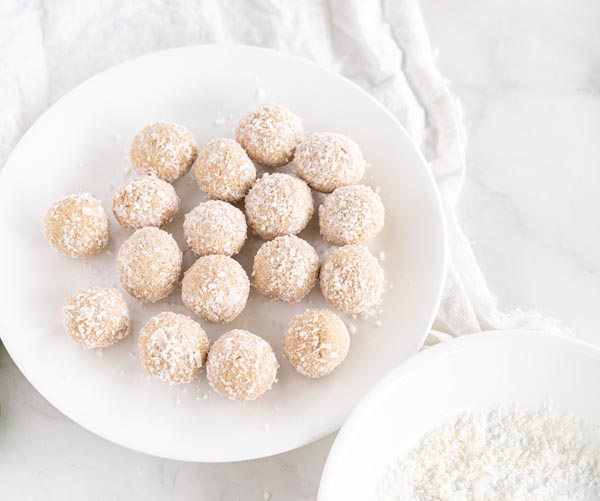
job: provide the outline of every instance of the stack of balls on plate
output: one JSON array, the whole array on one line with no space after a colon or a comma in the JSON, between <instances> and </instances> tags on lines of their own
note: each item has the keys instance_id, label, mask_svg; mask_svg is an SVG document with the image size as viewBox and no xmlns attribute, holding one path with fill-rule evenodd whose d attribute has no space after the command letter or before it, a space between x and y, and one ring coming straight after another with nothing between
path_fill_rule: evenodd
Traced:
<instances>
[{"instance_id":1,"label":"stack of balls on plate","mask_svg":"<svg viewBox=\"0 0 600 501\"><path fill-rule=\"evenodd\" d=\"M218 323L232 322L245 308L251 285L245 270L232 256L240 252L247 238L247 225L265 241L254 257L252 276L255 287L266 296L289 303L301 301L319 281L322 293L334 308L350 314L364 314L380 302L384 278L380 263L362 244L379 233L384 223L384 208L378 194L369 187L357 184L364 176L365 161L358 145L344 135L333 133L316 133L304 138L301 121L284 106L268 104L239 120L235 139L213 139L199 153L192 133L181 125L165 122L149 125L136 135L130 148L131 162L140 176L118 190L114 197L113 213L118 223L134 233L121 245L116 262L122 288L143 303L153 303L171 294L182 276L182 252L173 237L162 229L179 210L180 201L172 183L192 169L198 184L209 198L185 215L183 226L185 242L197 259L182 278L182 304L203 321ZM165 311L151 318L139 331L139 355L146 372L169 384L190 383L205 366L208 380L215 392L234 400L254 400L275 383L279 364L269 343L251 332L237 329L224 333L211 346L202 325L188 316ZM291 319L283 336L283 351L288 361L304 376L316 379L331 373L345 360L351 342L345 324L334 312L324 309L309 309ZM129 334L130 326L128 307L120 291L111 288L89 287L76 292L65 301L61 315L67 333L85 348L106 348ZM54 248L76 258L98 254L109 243L109 219L100 201L87 194L66 196L49 208L44 221L44 235ZM319 209L320 232L324 239L336 247L321 265L318 254L308 242L295 236L305 228L315 212L311 189L328 194ZM274 170L291 162L299 177L283 173L266 173L257 179L255 163ZM245 213L234 205L244 200Z\"/></svg>"}]
</instances>

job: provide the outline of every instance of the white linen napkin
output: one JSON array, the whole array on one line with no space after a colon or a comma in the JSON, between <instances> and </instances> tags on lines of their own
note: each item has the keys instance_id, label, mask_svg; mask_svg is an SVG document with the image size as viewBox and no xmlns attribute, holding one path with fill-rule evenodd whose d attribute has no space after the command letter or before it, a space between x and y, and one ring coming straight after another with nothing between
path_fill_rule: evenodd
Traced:
<instances>
[{"instance_id":1,"label":"white linen napkin","mask_svg":"<svg viewBox=\"0 0 600 501\"><path fill-rule=\"evenodd\" d=\"M240 2L236 0L207 0L200 2L181 0L130 0L54 1L5 0L0 7L0 133L0 166L4 163L19 138L46 107L81 81L116 63L151 51L184 45L208 43L242 43L273 48L305 57L339 72L369 91L397 117L421 149L434 175L443 199L448 229L449 249L449 266L444 295L428 344L460 335L491 329L522 328L565 334L570 332L561 323L532 312L500 312L469 244L461 229L455 210L465 174L466 139L460 103L451 94L447 80L438 72L418 3L414 0L384 0L377 2L354 0L297 1L260 0Z\"/></svg>"}]
</instances>

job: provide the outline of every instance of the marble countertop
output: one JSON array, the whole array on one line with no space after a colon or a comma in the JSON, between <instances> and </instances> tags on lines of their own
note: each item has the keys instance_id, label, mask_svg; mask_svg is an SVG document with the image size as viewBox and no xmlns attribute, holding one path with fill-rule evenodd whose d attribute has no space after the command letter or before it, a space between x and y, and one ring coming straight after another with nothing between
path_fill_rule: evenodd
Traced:
<instances>
[{"instance_id":1,"label":"marble countertop","mask_svg":"<svg viewBox=\"0 0 600 501\"><path fill-rule=\"evenodd\" d=\"M535 309L563 320L581 338L600 345L600 216L600 140L600 41L597 28L600 5L592 0L578 0L574 2L546 1L457 0L452 2L421 1L433 44L439 51L439 68L452 82L453 92L462 99L469 138L468 174L458 214L502 308ZM233 464L194 464L162 460L123 449L89 433L60 414L32 388L0 346L0 400L3 404L0 431L0 489L2 499L37 500L85 499L90 500L168 499L189 500L314 500L320 476L333 436L295 451L267 459Z\"/></svg>"}]
</instances>

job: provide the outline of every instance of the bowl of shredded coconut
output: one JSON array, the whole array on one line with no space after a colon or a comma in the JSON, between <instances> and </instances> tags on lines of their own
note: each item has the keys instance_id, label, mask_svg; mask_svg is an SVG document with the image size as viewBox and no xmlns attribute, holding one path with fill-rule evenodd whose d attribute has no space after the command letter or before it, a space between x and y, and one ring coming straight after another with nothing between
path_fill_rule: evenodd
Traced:
<instances>
[{"instance_id":1,"label":"bowl of shredded coconut","mask_svg":"<svg viewBox=\"0 0 600 501\"><path fill-rule=\"evenodd\" d=\"M600 400L596 383L600 378L600 349L572 339L525 331L497 331L466 336L428 349L411 358L382 380L357 406L338 435L325 466L319 491L319 501L350 500L402 501L407 500L600 500Z\"/></svg>"}]
</instances>

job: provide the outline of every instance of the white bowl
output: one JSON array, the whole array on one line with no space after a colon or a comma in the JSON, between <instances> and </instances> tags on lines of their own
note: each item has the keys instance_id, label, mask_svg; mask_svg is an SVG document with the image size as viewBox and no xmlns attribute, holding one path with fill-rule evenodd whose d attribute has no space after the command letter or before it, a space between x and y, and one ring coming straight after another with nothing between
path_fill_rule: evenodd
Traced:
<instances>
[{"instance_id":1,"label":"white bowl","mask_svg":"<svg viewBox=\"0 0 600 501\"><path fill-rule=\"evenodd\" d=\"M232 461L266 456L299 447L336 430L366 391L400 362L418 350L434 318L441 294L445 265L445 230L437 188L423 159L399 123L376 100L351 82L310 62L272 51L240 46L196 46L150 54L112 68L83 83L51 107L24 136L4 168L0 181L0 275L3 281L0 302L1 336L13 359L37 390L61 411L86 428L114 442L155 455L191 461ZM212 339L232 328L246 328L270 340L282 365L274 389L252 403L231 402L209 391L204 373L195 384L173 388L145 378L136 355L138 329L151 316L167 308L192 315L181 306L179 290L158 304L143 306L128 296L133 318L133 334L99 356L82 350L64 334L59 313L66 295L86 285L118 286L114 260L121 242L130 234L112 220L112 238L108 251L87 260L74 260L53 251L42 236L42 220L47 207L62 195L86 191L98 196L110 212L114 191L127 177L129 145L136 131L159 118L184 123L194 132L201 146L214 137L232 137L236 119L254 109L266 92L267 100L287 105L302 118L308 131L329 130L351 135L361 146L372 167L365 182L380 186L387 211L385 230L369 245L377 255L382 248L388 254L385 269L388 285L380 327L373 321L350 321L357 326L348 359L332 376L316 381L302 377L287 363L281 352L281 335L290 317L310 304L315 307L325 304L317 287L304 302L290 305L269 300L253 289L246 311L230 325L203 325ZM183 215L203 199L191 173L174 184L183 202L180 212L168 227L185 250L181 228ZM238 258L248 271L260 240L251 238ZM314 219L310 230L301 234L317 242Z\"/></svg>"},{"instance_id":2,"label":"white bowl","mask_svg":"<svg viewBox=\"0 0 600 501\"><path fill-rule=\"evenodd\" d=\"M506 402L515 403L528 408L538 408L550 399L557 410L570 411L590 422L600 424L600 401L597 384L600 379L600 349L588 344L570 339L523 331L501 331L465 336L426 350L408 360L382 380L358 405L340 431L331 450L322 476L318 501L347 501L372 499L392 461L412 447L427 430L461 411Z\"/></svg>"}]
</instances>

